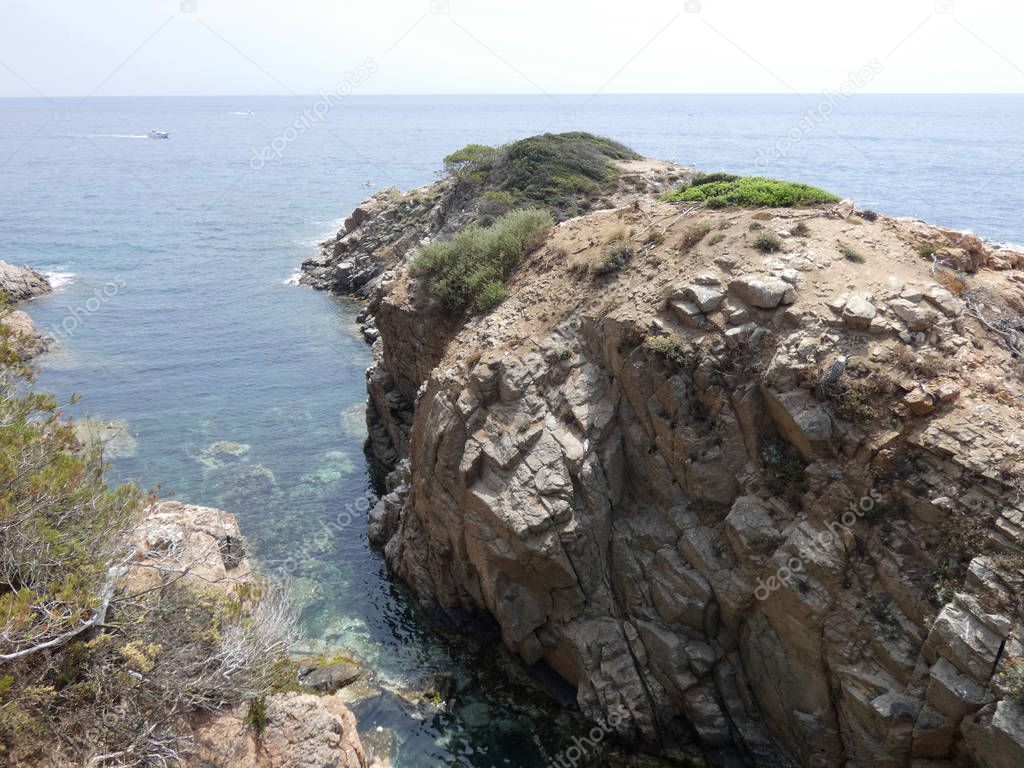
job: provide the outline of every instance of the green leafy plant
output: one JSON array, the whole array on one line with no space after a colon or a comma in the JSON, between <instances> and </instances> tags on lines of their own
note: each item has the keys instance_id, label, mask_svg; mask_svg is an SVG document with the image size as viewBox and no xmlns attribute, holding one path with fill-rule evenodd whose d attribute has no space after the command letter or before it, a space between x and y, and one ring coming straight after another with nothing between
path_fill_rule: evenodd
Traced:
<instances>
[{"instance_id":1,"label":"green leafy plant","mask_svg":"<svg viewBox=\"0 0 1024 768\"><path fill-rule=\"evenodd\" d=\"M865 257L857 250L849 244L841 243L839 249L845 259L853 263L861 264L866 261Z\"/></svg>"},{"instance_id":2,"label":"green leafy plant","mask_svg":"<svg viewBox=\"0 0 1024 768\"><path fill-rule=\"evenodd\" d=\"M511 204L505 207L542 207L560 219L585 211L599 198L613 189L618 172L613 162L640 158L637 154L618 142L583 132L570 132L558 134L545 134L524 139L499 147L472 144L445 157L445 167L451 175L472 185L484 184L497 193L505 193L511 197ZM487 215L498 215L502 211L484 210ZM493 208L486 201L482 208Z\"/></svg>"},{"instance_id":3,"label":"green leafy plant","mask_svg":"<svg viewBox=\"0 0 1024 768\"><path fill-rule=\"evenodd\" d=\"M690 183L673 192L664 195L662 199L669 202L700 203L712 208L735 207L786 207L809 206L840 201L837 196L809 185L760 177L744 177L727 174L698 174Z\"/></svg>"},{"instance_id":4,"label":"green leafy plant","mask_svg":"<svg viewBox=\"0 0 1024 768\"><path fill-rule=\"evenodd\" d=\"M657 355L681 367L686 364L689 351L687 344L678 336L648 336L644 342L644 347Z\"/></svg>"},{"instance_id":5,"label":"green leafy plant","mask_svg":"<svg viewBox=\"0 0 1024 768\"><path fill-rule=\"evenodd\" d=\"M543 243L553 222L549 213L535 209L520 209L506 214L489 227L470 225L458 232L451 240L434 242L423 247L410 265L410 274L421 279L429 296L450 311L460 311L471 306L484 311L498 305L508 294L503 284L525 255Z\"/></svg>"},{"instance_id":6,"label":"green leafy plant","mask_svg":"<svg viewBox=\"0 0 1024 768\"><path fill-rule=\"evenodd\" d=\"M250 700L246 712L244 719L245 725L253 730L257 737L262 736L265 731L268 720L266 696L257 696Z\"/></svg>"}]
</instances>

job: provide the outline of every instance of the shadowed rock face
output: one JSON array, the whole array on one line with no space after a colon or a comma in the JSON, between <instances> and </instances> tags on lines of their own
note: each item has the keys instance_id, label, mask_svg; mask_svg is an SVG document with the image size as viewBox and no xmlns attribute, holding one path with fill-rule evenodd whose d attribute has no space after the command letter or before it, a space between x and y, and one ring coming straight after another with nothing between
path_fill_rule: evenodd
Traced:
<instances>
[{"instance_id":1,"label":"shadowed rock face","mask_svg":"<svg viewBox=\"0 0 1024 768\"><path fill-rule=\"evenodd\" d=\"M634 204L565 221L511 278L509 299L489 315L451 319L426 304L401 265L383 274L370 306L380 335L370 372L371 450L391 468L388 493L371 515L371 537L383 546L388 566L427 606L457 619L469 612L493 617L506 644L530 663L543 659L577 689L580 708L597 720L617 712L620 733L666 752L695 741L719 764L769 766L1024 766L1024 720L1013 678L1024 659L1020 590L1024 583L1024 447L1021 362L1011 354L1024 302L1021 257L918 222L858 218L849 204L835 209L692 212L636 194ZM600 255L609 228L626 228L634 255L618 273L595 277L585 266ZM921 242L942 243L946 260L972 271L958 297L916 248ZM759 255L752 242L761 228L779 234L782 251ZM836 242L852 242L866 262L846 261ZM690 244L694 222L722 235ZM791 236L799 223L811 233Z\"/></svg>"}]
</instances>

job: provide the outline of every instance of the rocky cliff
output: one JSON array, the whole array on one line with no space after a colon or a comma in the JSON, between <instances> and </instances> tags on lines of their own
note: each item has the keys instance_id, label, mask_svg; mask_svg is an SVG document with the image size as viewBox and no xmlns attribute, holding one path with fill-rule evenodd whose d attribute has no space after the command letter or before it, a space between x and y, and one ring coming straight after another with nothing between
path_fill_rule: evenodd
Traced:
<instances>
[{"instance_id":1,"label":"rocky cliff","mask_svg":"<svg viewBox=\"0 0 1024 768\"><path fill-rule=\"evenodd\" d=\"M1021 420L1024 258L964 234L838 205L803 208L707 208L658 200L670 180L693 176L684 169L630 159L620 169L643 166L649 180L622 188L609 207L564 219L513 274L506 300L493 312L452 317L427 300L401 255L386 249L372 280L375 364L368 373L371 450L389 470L389 491L371 515L371 532L393 573L408 584L426 607L460 622L466 615L492 617L506 644L530 664L544 663L576 687L581 710L598 720L616 711L619 735L672 755L696 742L717 765L980 767L1024 766L1024 428ZM373 263L378 231L401 229L404 196L349 222L341 240L361 242L358 260ZM449 180L414 195L442 199ZM410 241L439 234L412 228Z\"/></svg>"}]
</instances>

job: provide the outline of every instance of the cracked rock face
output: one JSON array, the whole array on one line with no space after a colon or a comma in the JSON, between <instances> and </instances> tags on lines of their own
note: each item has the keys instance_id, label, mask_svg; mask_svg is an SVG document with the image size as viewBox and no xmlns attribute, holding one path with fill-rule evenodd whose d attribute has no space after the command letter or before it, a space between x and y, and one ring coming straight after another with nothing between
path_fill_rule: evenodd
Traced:
<instances>
[{"instance_id":1,"label":"cracked rock face","mask_svg":"<svg viewBox=\"0 0 1024 768\"><path fill-rule=\"evenodd\" d=\"M370 306L379 334L368 379L372 452L390 469L389 491L371 515L371 532L390 568L428 606L458 620L470 613L493 618L507 646L530 664L543 661L576 688L579 707L596 720L618 712L619 733L666 754L696 743L717 764L769 766L998 767L1024 765L1024 724L1020 705L1024 568L1024 450L1021 368L1001 337L965 311L968 303L939 284L916 246L932 237L973 267L986 298L979 312L1011 313L1024 304L1024 284L1009 269L1021 259L920 224L884 218L851 224L851 211L703 212L715 244L676 242L693 213L640 198L634 206L564 221L512 277L509 298L490 315L445 319L423 301L401 265L382 278ZM629 229L637 254L619 273L597 279L571 269L564 254L585 258L611 224ZM765 257L752 247L754 221L783 234L782 251ZM850 264L835 248L853 232L869 263ZM796 218L811 234L791 238ZM657 226L665 242L644 235Z\"/></svg>"}]
</instances>

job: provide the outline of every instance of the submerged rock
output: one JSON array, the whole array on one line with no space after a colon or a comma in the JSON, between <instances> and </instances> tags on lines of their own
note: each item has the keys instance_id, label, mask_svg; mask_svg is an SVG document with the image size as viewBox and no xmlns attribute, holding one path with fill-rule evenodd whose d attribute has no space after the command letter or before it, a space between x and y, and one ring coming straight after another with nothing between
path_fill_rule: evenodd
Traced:
<instances>
[{"instance_id":1,"label":"submerged rock","mask_svg":"<svg viewBox=\"0 0 1024 768\"><path fill-rule=\"evenodd\" d=\"M91 418L85 418L74 422L72 426L78 440L89 449L97 449L102 450L106 458L111 459L135 457L137 450L137 441L131 433L127 422L123 420L102 421Z\"/></svg>"}]
</instances>

